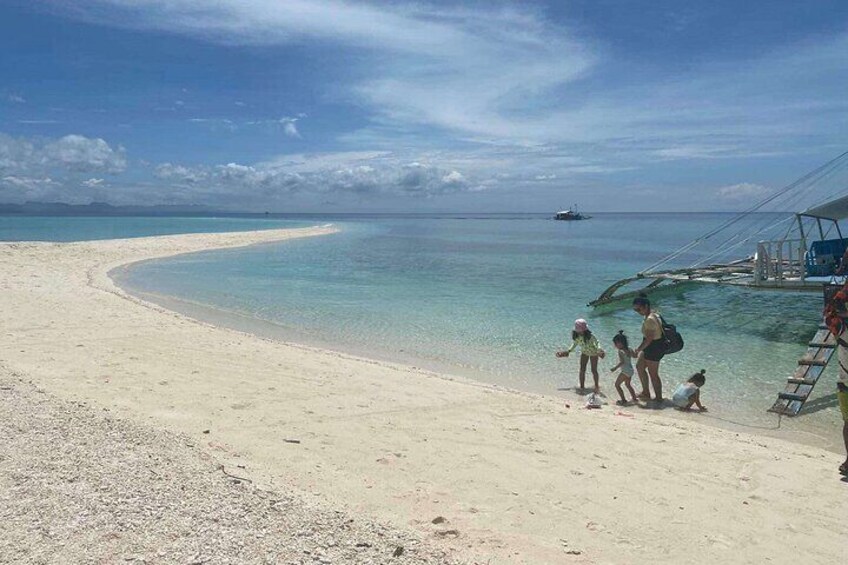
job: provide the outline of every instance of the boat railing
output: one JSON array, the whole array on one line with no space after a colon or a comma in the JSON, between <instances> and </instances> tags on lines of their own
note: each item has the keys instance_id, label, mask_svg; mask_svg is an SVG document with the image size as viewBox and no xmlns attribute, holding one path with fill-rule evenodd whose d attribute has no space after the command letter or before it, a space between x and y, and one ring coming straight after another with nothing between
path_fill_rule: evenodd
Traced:
<instances>
[{"instance_id":1,"label":"boat railing","mask_svg":"<svg viewBox=\"0 0 848 565\"><path fill-rule=\"evenodd\" d=\"M770 241L762 241L758 243L754 272L754 283L756 284L766 281L781 281L788 279L804 280L806 275L806 258L807 246L805 237L797 239L785 239Z\"/></svg>"}]
</instances>

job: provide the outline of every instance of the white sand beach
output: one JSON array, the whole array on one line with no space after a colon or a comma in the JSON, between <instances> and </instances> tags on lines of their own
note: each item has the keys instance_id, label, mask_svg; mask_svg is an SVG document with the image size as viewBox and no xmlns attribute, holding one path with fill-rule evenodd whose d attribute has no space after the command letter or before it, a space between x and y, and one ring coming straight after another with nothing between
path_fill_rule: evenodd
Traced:
<instances>
[{"instance_id":1,"label":"white sand beach","mask_svg":"<svg viewBox=\"0 0 848 565\"><path fill-rule=\"evenodd\" d=\"M645 411L589 410L559 398L520 393L408 367L263 338L202 323L132 297L115 285L108 272L122 265L171 255L312 236L332 237L333 227L231 233L182 235L74 243L0 243L0 365L63 402L84 402L132 425L189 438L219 463L267 490L306 494L326 507L409 531L433 545L433 556L444 554L461 561L484 563L842 563L848 542L848 485L837 476L840 455L814 447L721 429ZM5 491L15 488L14 460L26 457L27 444L3 447L0 481ZM152 562L184 562L184 555L161 555L140 543L136 552ZM42 513L40 520L76 520L67 513ZM53 441L58 447L68 440L58 427ZM48 530L73 531L54 523L41 525ZM88 537L84 543L109 544L107 539ZM46 489L40 496L59 497L59 489ZM42 552L40 562L63 562ZM259 561L260 547L248 556Z\"/></svg>"}]
</instances>

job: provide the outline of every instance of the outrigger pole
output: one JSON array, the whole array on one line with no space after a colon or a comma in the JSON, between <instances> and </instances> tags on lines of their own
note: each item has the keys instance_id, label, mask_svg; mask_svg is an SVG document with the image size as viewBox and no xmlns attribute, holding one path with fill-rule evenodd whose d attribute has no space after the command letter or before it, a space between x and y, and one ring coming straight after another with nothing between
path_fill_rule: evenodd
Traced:
<instances>
[{"instance_id":1,"label":"outrigger pole","mask_svg":"<svg viewBox=\"0 0 848 565\"><path fill-rule=\"evenodd\" d=\"M837 220L848 217L848 183L838 186L837 195L828 193L822 203L791 215L787 210L796 206L815 189L822 186L848 164L848 150L707 232L633 275L615 282L588 305L597 306L614 303L642 292L657 292L661 290L680 287L682 283L706 283L765 288L818 291L823 281L809 281L807 274L809 256L807 246L809 231L805 229L803 218L809 218L816 223L822 240L827 237L821 220L833 221L841 241L842 235ZM658 269L708 243L714 245L704 253L694 255L691 265L662 270ZM771 240L758 241L756 253L740 257L731 255L736 249L757 237L763 238L766 234L771 234ZM713 244L713 238L746 219L751 219L748 226L743 226L725 239ZM630 284L644 279L650 282L638 290L619 292ZM764 216L752 217L757 212L781 213L779 218ZM794 219L798 233L793 233L793 226L780 228ZM778 228L786 230L779 236Z\"/></svg>"}]
</instances>

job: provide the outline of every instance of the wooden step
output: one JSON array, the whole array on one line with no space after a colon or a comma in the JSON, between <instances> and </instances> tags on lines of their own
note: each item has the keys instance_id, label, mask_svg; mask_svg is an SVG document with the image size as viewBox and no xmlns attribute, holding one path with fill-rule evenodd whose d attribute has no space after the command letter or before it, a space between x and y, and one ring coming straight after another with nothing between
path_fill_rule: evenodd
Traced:
<instances>
[{"instance_id":1,"label":"wooden step","mask_svg":"<svg viewBox=\"0 0 848 565\"><path fill-rule=\"evenodd\" d=\"M824 371L824 366L799 365L796 369L792 377L795 379L802 379L807 380L818 379Z\"/></svg>"},{"instance_id":2,"label":"wooden step","mask_svg":"<svg viewBox=\"0 0 848 565\"><path fill-rule=\"evenodd\" d=\"M778 398L773 405L768 411L771 412L791 416L795 416L800 410L801 405L804 401L792 401Z\"/></svg>"},{"instance_id":3,"label":"wooden step","mask_svg":"<svg viewBox=\"0 0 848 565\"><path fill-rule=\"evenodd\" d=\"M788 384L801 385L807 385L812 386L816 384L817 380L818 379L789 378L787 381Z\"/></svg>"},{"instance_id":4,"label":"wooden step","mask_svg":"<svg viewBox=\"0 0 848 565\"><path fill-rule=\"evenodd\" d=\"M810 365L826 365L835 350L831 348L809 347L805 353L799 361L799 364Z\"/></svg>"},{"instance_id":5,"label":"wooden step","mask_svg":"<svg viewBox=\"0 0 848 565\"><path fill-rule=\"evenodd\" d=\"M811 340L810 346L818 346L818 344L824 344L827 346L835 346L836 341L832 333L828 329L823 330L819 329Z\"/></svg>"},{"instance_id":6,"label":"wooden step","mask_svg":"<svg viewBox=\"0 0 848 565\"><path fill-rule=\"evenodd\" d=\"M827 365L828 361L824 359L817 359L803 358L798 361L798 365L813 366L821 366L823 367Z\"/></svg>"},{"instance_id":7,"label":"wooden step","mask_svg":"<svg viewBox=\"0 0 848 565\"><path fill-rule=\"evenodd\" d=\"M800 359L792 377L788 379L784 392L778 393L778 398L768 411L787 416L797 416L809 398L816 383L820 378L825 368L835 352L835 340L826 325L821 321L815 334L811 339L804 355Z\"/></svg>"}]
</instances>

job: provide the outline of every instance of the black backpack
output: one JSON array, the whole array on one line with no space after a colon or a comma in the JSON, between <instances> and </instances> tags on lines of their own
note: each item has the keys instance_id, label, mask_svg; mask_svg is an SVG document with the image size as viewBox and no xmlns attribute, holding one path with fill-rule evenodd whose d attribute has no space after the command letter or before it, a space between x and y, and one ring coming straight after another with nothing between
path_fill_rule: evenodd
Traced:
<instances>
[{"instance_id":1,"label":"black backpack","mask_svg":"<svg viewBox=\"0 0 848 565\"><path fill-rule=\"evenodd\" d=\"M684 348L684 341L680 333L677 331L676 326L665 321L663 317L658 315L661 324L663 336L666 346L664 354L672 354L678 352Z\"/></svg>"}]
</instances>

